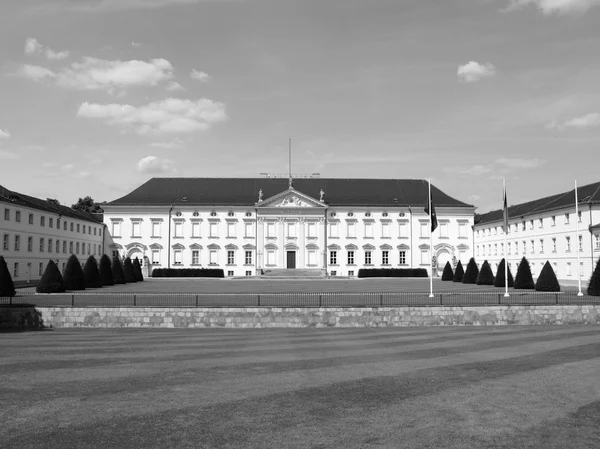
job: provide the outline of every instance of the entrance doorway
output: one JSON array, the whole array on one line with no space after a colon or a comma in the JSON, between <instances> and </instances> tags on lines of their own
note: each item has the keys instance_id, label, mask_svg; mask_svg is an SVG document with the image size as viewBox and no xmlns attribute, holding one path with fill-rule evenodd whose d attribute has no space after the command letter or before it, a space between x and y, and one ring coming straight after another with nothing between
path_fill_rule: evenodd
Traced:
<instances>
[{"instance_id":1,"label":"entrance doorway","mask_svg":"<svg viewBox=\"0 0 600 449\"><path fill-rule=\"evenodd\" d=\"M296 268L296 252L294 251L287 251L287 267L288 269L292 269Z\"/></svg>"}]
</instances>

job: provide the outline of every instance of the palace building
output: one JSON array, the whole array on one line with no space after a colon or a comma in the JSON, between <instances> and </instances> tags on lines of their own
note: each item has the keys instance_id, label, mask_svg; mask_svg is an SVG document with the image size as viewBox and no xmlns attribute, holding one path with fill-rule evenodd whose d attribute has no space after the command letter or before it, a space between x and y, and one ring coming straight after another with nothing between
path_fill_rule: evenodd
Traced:
<instances>
[{"instance_id":1,"label":"palace building","mask_svg":"<svg viewBox=\"0 0 600 449\"><path fill-rule=\"evenodd\" d=\"M147 274L155 267L221 267L227 276L252 276L268 270L297 269L313 270L339 276L357 276L359 268L400 267L422 267L430 270L433 254L439 274L447 261L467 263L473 252L474 207L449 196L432 185L431 189L439 225L430 248L429 217L424 210L428 196L428 184L425 180L307 178L293 179L264 177L260 178L153 178L127 195L104 205L104 222L110 235L107 245L113 255L136 257L144 260Z\"/></svg>"}]
</instances>

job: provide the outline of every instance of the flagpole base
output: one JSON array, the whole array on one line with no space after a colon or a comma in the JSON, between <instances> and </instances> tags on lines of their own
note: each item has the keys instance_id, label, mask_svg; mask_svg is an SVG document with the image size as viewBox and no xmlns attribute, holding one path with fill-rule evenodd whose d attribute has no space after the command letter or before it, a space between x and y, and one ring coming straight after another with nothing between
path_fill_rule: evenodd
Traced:
<instances>
[{"instance_id":1,"label":"flagpole base","mask_svg":"<svg viewBox=\"0 0 600 449\"><path fill-rule=\"evenodd\" d=\"M584 296L582 292L580 290L577 294L577 296Z\"/></svg>"},{"instance_id":2,"label":"flagpole base","mask_svg":"<svg viewBox=\"0 0 600 449\"><path fill-rule=\"evenodd\" d=\"M507 293L506 293L503 295L506 299L506 297L510 297L511 296Z\"/></svg>"},{"instance_id":3,"label":"flagpole base","mask_svg":"<svg viewBox=\"0 0 600 449\"><path fill-rule=\"evenodd\" d=\"M429 296L429 298L433 298L436 296L432 293L430 293Z\"/></svg>"}]
</instances>

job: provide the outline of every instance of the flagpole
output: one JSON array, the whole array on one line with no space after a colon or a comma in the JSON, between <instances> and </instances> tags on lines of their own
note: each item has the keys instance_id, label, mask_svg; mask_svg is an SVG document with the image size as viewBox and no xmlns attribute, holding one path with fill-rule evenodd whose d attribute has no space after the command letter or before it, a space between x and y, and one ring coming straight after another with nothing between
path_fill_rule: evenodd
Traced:
<instances>
[{"instance_id":1,"label":"flagpole","mask_svg":"<svg viewBox=\"0 0 600 449\"><path fill-rule=\"evenodd\" d=\"M433 212L432 207L431 188L430 179L428 179L428 203L430 223L429 225L430 233L430 257L431 261L430 288L430 293L429 297L434 299L433 288L433 239L432 220L432 214Z\"/></svg>"},{"instance_id":2,"label":"flagpole","mask_svg":"<svg viewBox=\"0 0 600 449\"><path fill-rule=\"evenodd\" d=\"M504 220L504 232L505 236L504 243L504 249L505 273L505 292L504 297L509 297L508 288L508 272L507 249L507 245L508 223L508 208L507 204L503 204L503 208L507 209L503 212L506 214L506 218ZM505 179L503 179L503 187L504 197L503 202L506 203L506 188Z\"/></svg>"},{"instance_id":3,"label":"flagpole","mask_svg":"<svg viewBox=\"0 0 600 449\"><path fill-rule=\"evenodd\" d=\"M578 289L577 296L583 296L581 289L580 255L579 240L579 220L578 199L577 182L575 179L575 198L576 216L575 221L576 219L576 241L577 263Z\"/></svg>"}]
</instances>

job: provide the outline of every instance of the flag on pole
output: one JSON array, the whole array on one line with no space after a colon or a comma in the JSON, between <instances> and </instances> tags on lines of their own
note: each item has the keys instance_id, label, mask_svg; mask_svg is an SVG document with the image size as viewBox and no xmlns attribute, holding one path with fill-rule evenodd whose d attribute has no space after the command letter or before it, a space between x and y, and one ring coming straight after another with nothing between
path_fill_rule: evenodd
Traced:
<instances>
[{"instance_id":1,"label":"flag on pole","mask_svg":"<svg viewBox=\"0 0 600 449\"><path fill-rule=\"evenodd\" d=\"M505 183L504 182L503 195L503 229L505 234L509 234L509 228L508 219L509 221L507 201L506 188Z\"/></svg>"},{"instance_id":2,"label":"flag on pole","mask_svg":"<svg viewBox=\"0 0 600 449\"><path fill-rule=\"evenodd\" d=\"M438 226L438 222L437 217L432 199L432 196L431 189L429 189L429 196L427 204L425 208L425 212L430 216L431 228L431 232L433 232Z\"/></svg>"}]
</instances>

